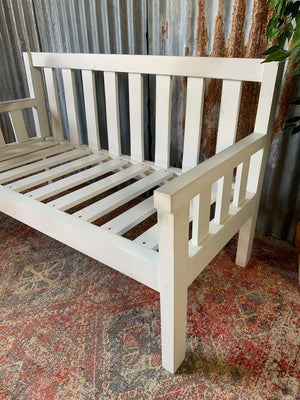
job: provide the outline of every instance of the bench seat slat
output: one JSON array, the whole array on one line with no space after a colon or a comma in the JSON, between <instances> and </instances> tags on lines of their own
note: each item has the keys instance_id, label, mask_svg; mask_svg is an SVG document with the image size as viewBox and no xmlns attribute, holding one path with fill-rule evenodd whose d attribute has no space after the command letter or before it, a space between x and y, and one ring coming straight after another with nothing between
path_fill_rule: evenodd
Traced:
<instances>
[{"instance_id":1,"label":"bench seat slat","mask_svg":"<svg viewBox=\"0 0 300 400\"><path fill-rule=\"evenodd\" d=\"M111 220L105 224L100 226L103 229L105 229L115 234L122 235L151 215L157 211L154 207L153 195L135 206L131 207L130 209L116 217Z\"/></svg>"},{"instance_id":2,"label":"bench seat slat","mask_svg":"<svg viewBox=\"0 0 300 400\"><path fill-rule=\"evenodd\" d=\"M37 200L44 200L81 184L104 174L110 172L127 164L128 161L112 160L86 170L77 173L71 176L61 179L58 181L51 183L46 186L39 188L27 193L26 195Z\"/></svg>"},{"instance_id":3,"label":"bench seat slat","mask_svg":"<svg viewBox=\"0 0 300 400\"><path fill-rule=\"evenodd\" d=\"M155 224L134 240L135 243L142 245L142 246L153 250L157 250L158 248L158 224Z\"/></svg>"},{"instance_id":4,"label":"bench seat slat","mask_svg":"<svg viewBox=\"0 0 300 400\"><path fill-rule=\"evenodd\" d=\"M8 143L2 150L1 148L0 162L26 154L33 153L38 150L46 148L57 145L59 142L50 140L48 141L44 141L39 138L30 138L27 142L21 143Z\"/></svg>"},{"instance_id":5,"label":"bench seat slat","mask_svg":"<svg viewBox=\"0 0 300 400\"><path fill-rule=\"evenodd\" d=\"M113 194L108 196L89 206L88 206L73 214L75 216L89 222L92 222L111 211L120 206L126 203L150 189L156 186L174 174L170 171L158 170L134 183L129 186L124 188Z\"/></svg>"},{"instance_id":6,"label":"bench seat slat","mask_svg":"<svg viewBox=\"0 0 300 400\"><path fill-rule=\"evenodd\" d=\"M11 169L22 166L26 164L32 163L38 160L41 160L47 157L50 157L64 152L73 149L73 145L67 144L62 144L48 148L43 150L39 150L33 153L19 157L6 161L0 162L0 171L7 171ZM31 166L28 166L29 171ZM33 165L32 168L36 168Z\"/></svg>"},{"instance_id":7,"label":"bench seat slat","mask_svg":"<svg viewBox=\"0 0 300 400\"><path fill-rule=\"evenodd\" d=\"M59 198L48 203L49 205L54 207L63 211L69 209L73 207L114 187L125 182L130 179L143 173L147 171L150 167L139 164L129 167L113 175L91 184ZM124 165L129 162L124 161Z\"/></svg>"},{"instance_id":8,"label":"bench seat slat","mask_svg":"<svg viewBox=\"0 0 300 400\"><path fill-rule=\"evenodd\" d=\"M90 165L92 165L102 161L108 157L104 155L96 155L94 154L90 155L88 150L76 150L68 152L65 156L65 159L62 159L63 164L45 171L39 173L19 180L10 184L8 187L13 190L20 192L33 187L44 182L55 179L62 176L80 169Z\"/></svg>"}]
</instances>

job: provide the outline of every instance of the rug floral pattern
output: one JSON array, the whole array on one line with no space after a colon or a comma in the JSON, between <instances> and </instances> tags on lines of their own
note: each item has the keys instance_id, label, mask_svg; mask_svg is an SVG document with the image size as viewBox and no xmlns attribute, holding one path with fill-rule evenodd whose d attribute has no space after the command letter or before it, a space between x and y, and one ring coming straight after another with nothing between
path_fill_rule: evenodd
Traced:
<instances>
[{"instance_id":1,"label":"rug floral pattern","mask_svg":"<svg viewBox=\"0 0 300 400\"><path fill-rule=\"evenodd\" d=\"M187 351L185 360L176 375L171 375L161 367L159 297L158 293L0 213L0 400L43 400L192 399L232 399L247 400L252 399L291 400L300 399L299 331L300 299L297 270L297 256L294 248L286 243L258 235L255 239L252 258L245 270L234 265L236 237L230 242L190 286L188 302Z\"/></svg>"}]
</instances>

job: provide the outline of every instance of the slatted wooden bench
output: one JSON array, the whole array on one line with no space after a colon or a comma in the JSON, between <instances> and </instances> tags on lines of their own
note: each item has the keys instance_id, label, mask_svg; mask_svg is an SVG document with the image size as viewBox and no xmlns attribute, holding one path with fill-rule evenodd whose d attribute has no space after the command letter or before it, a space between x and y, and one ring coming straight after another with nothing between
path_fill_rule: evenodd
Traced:
<instances>
[{"instance_id":1,"label":"slatted wooden bench","mask_svg":"<svg viewBox=\"0 0 300 400\"><path fill-rule=\"evenodd\" d=\"M0 130L0 211L5 213L141 282L160 293L161 311L162 365L174 373L185 357L186 330L187 288L234 234L239 233L236 263L245 267L250 256L272 124L274 117L282 70L277 63L261 64L261 60L243 59L89 54L24 53L24 61L30 94L30 98L0 103L0 112L9 114L15 137L15 143L7 143L6 136ZM216 154L199 165L199 154L205 81L212 78L223 80ZM187 77L185 129L182 170L170 167L170 125L172 76ZM155 161L144 160L143 74L151 74L156 76ZM242 86L245 81L261 83L254 133L235 143ZM120 71L129 75L130 156L121 153L117 75ZM101 149L97 110L97 95L95 87L95 71L103 71L108 139L108 150ZM81 71L88 144L82 146L74 75L75 70ZM61 71L64 95L59 101L65 104L69 129L69 139L64 141L57 87L56 71ZM131 240L123 236L157 211L157 222ZM22 110L32 109L37 137L28 138ZM104 216L108 217L102 225L94 224ZM125 207L124 212L112 214L121 207ZM216 207L211 219L211 203Z\"/></svg>"}]
</instances>

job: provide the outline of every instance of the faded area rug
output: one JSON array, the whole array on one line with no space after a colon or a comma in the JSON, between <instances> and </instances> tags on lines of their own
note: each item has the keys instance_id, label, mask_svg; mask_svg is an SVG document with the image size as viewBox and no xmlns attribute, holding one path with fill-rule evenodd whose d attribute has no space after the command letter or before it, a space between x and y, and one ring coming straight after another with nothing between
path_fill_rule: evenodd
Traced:
<instances>
[{"instance_id":1,"label":"faded area rug","mask_svg":"<svg viewBox=\"0 0 300 400\"><path fill-rule=\"evenodd\" d=\"M0 214L0 400L19 400L166 399L213 399L253 399L292 400L300 398L299 329L300 300L296 250L289 244L259 235L255 238L253 254L247 268L243 269L234 264L236 245L235 238L225 247L189 288L187 339L188 350L185 361L176 375L172 375L161 368L159 294L150 289L12 219Z\"/></svg>"}]
</instances>

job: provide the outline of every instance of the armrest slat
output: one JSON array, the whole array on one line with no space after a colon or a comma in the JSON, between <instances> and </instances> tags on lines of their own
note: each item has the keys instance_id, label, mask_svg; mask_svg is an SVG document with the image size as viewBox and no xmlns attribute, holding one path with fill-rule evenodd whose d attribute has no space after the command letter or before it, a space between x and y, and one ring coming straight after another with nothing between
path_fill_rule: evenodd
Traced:
<instances>
[{"instance_id":1,"label":"armrest slat","mask_svg":"<svg viewBox=\"0 0 300 400\"><path fill-rule=\"evenodd\" d=\"M24 99L19 99L17 100L0 102L0 113L13 111L20 110L37 106L37 100L34 98L22 98Z\"/></svg>"}]
</instances>

